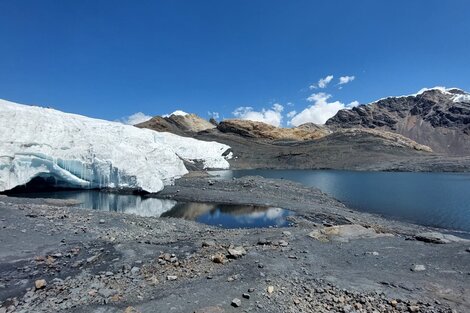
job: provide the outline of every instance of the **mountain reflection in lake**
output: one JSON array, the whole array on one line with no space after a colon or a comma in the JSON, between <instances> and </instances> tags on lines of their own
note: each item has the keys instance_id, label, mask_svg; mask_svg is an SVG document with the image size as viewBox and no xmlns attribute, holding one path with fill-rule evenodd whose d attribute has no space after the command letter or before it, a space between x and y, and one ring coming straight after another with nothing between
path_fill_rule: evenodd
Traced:
<instances>
[{"instance_id":1,"label":"mountain reflection in lake","mask_svg":"<svg viewBox=\"0 0 470 313\"><path fill-rule=\"evenodd\" d=\"M27 193L11 195L17 197L40 198L49 198L67 200L73 200L79 203L75 206L85 209L89 209L103 211L110 211L137 215L147 217L171 217L187 219L210 225L214 225L226 228L277 227L289 226L289 222L285 218L294 212L278 208L257 206L213 204L209 203L197 203L193 202L183 203L178 203L173 200L168 200L129 194L119 194L106 192L95 190L75 190L73 191L58 191L35 193Z\"/></svg>"},{"instance_id":2,"label":"mountain reflection in lake","mask_svg":"<svg viewBox=\"0 0 470 313\"><path fill-rule=\"evenodd\" d=\"M206 224L219 226L225 228L245 228L268 227L282 227L289 226L289 222L286 218L294 213L291 211L280 208L259 206L245 205L212 204L208 203L178 203L170 210L160 215L163 217L171 217L182 218L195 221Z\"/></svg>"}]
</instances>

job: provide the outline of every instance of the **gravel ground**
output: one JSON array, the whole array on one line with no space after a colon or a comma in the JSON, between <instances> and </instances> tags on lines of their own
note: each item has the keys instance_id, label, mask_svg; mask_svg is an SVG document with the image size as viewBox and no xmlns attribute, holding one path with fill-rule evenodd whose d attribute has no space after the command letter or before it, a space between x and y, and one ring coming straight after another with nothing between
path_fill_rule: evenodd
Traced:
<instances>
[{"instance_id":1,"label":"gravel ground","mask_svg":"<svg viewBox=\"0 0 470 313\"><path fill-rule=\"evenodd\" d=\"M142 217L111 212L100 212L75 208L71 202L34 199L23 199L0 196L0 312L291 312L470 312L470 243L458 238L426 234L432 230L353 211L318 190L287 181L249 177L227 181L202 176L183 178L156 196L178 200L277 206L293 210L297 214L291 218L293 228L223 229L180 219Z\"/></svg>"}]
</instances>

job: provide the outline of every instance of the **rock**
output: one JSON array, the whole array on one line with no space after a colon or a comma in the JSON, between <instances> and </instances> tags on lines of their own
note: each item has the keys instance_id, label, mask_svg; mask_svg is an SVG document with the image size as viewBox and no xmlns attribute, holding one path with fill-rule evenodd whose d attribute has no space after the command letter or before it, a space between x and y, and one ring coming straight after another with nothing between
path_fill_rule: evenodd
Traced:
<instances>
[{"instance_id":1,"label":"rock","mask_svg":"<svg viewBox=\"0 0 470 313\"><path fill-rule=\"evenodd\" d=\"M424 265L416 264L411 267L411 271L415 272L424 271L426 270L426 267Z\"/></svg>"},{"instance_id":2,"label":"rock","mask_svg":"<svg viewBox=\"0 0 470 313\"><path fill-rule=\"evenodd\" d=\"M35 281L35 287L37 290L42 289L46 287L47 283L45 279L40 279Z\"/></svg>"},{"instance_id":3,"label":"rock","mask_svg":"<svg viewBox=\"0 0 470 313\"><path fill-rule=\"evenodd\" d=\"M220 253L213 255L211 258L213 262L219 264L223 264L227 261L224 255Z\"/></svg>"},{"instance_id":4,"label":"rock","mask_svg":"<svg viewBox=\"0 0 470 313\"><path fill-rule=\"evenodd\" d=\"M257 243L259 245L270 245L272 242L266 239L262 238L260 238Z\"/></svg>"},{"instance_id":5,"label":"rock","mask_svg":"<svg viewBox=\"0 0 470 313\"><path fill-rule=\"evenodd\" d=\"M202 247L214 247L216 244L217 243L213 240L204 240L202 243Z\"/></svg>"},{"instance_id":6,"label":"rock","mask_svg":"<svg viewBox=\"0 0 470 313\"><path fill-rule=\"evenodd\" d=\"M248 293L244 293L243 292L242 297L246 299L250 299L250 294Z\"/></svg>"},{"instance_id":7,"label":"rock","mask_svg":"<svg viewBox=\"0 0 470 313\"><path fill-rule=\"evenodd\" d=\"M177 280L178 277L174 275L168 275L167 278L168 281L172 281Z\"/></svg>"},{"instance_id":8,"label":"rock","mask_svg":"<svg viewBox=\"0 0 470 313\"><path fill-rule=\"evenodd\" d=\"M415 236L415 239L420 241L438 244L445 244L453 242L468 242L469 240L457 237L452 235L439 233L440 232L423 232L425 233L420 233Z\"/></svg>"},{"instance_id":9,"label":"rock","mask_svg":"<svg viewBox=\"0 0 470 313\"><path fill-rule=\"evenodd\" d=\"M105 220L104 219L100 219L99 222L99 224L104 224L105 222Z\"/></svg>"},{"instance_id":10,"label":"rock","mask_svg":"<svg viewBox=\"0 0 470 313\"><path fill-rule=\"evenodd\" d=\"M255 291L255 288L249 288L248 291L249 292L251 293Z\"/></svg>"},{"instance_id":11,"label":"rock","mask_svg":"<svg viewBox=\"0 0 470 313\"><path fill-rule=\"evenodd\" d=\"M257 138L273 140L292 140L301 141L321 138L330 132L327 128L321 125L317 125L310 123L290 128L282 128L273 126L262 122L233 119L221 121L217 126L218 130L224 133L231 133L240 135L244 137L253 138Z\"/></svg>"},{"instance_id":12,"label":"rock","mask_svg":"<svg viewBox=\"0 0 470 313\"><path fill-rule=\"evenodd\" d=\"M419 312L420 307L416 305L411 305L409 306L408 307L408 311L411 312Z\"/></svg>"},{"instance_id":13,"label":"rock","mask_svg":"<svg viewBox=\"0 0 470 313\"><path fill-rule=\"evenodd\" d=\"M140 270L140 268L138 267L132 267L131 272L132 275L135 276L139 274Z\"/></svg>"},{"instance_id":14,"label":"rock","mask_svg":"<svg viewBox=\"0 0 470 313\"><path fill-rule=\"evenodd\" d=\"M289 231L284 231L281 233L285 236L291 236L291 232Z\"/></svg>"},{"instance_id":15,"label":"rock","mask_svg":"<svg viewBox=\"0 0 470 313\"><path fill-rule=\"evenodd\" d=\"M270 294L272 294L274 291L274 287L272 286L268 286L267 288L267 292Z\"/></svg>"},{"instance_id":16,"label":"rock","mask_svg":"<svg viewBox=\"0 0 470 313\"><path fill-rule=\"evenodd\" d=\"M336 226L326 227L312 231L309 235L310 237L320 241L327 242L329 241L348 242L352 240L367 238L376 238L386 236L393 236L390 234L377 233L373 228L367 228L361 225L355 224L351 224L347 225L340 225Z\"/></svg>"},{"instance_id":17,"label":"rock","mask_svg":"<svg viewBox=\"0 0 470 313\"><path fill-rule=\"evenodd\" d=\"M199 309L193 312L196 313L223 313L226 311L220 307L216 306L210 306L212 307L207 307Z\"/></svg>"},{"instance_id":18,"label":"rock","mask_svg":"<svg viewBox=\"0 0 470 313\"><path fill-rule=\"evenodd\" d=\"M241 300L237 298L234 298L231 303L232 306L235 307L240 307L241 305Z\"/></svg>"},{"instance_id":19,"label":"rock","mask_svg":"<svg viewBox=\"0 0 470 313\"><path fill-rule=\"evenodd\" d=\"M87 260L87 263L92 263L96 261L100 256L102 254L97 254L95 255L88 258L87 258L86 262Z\"/></svg>"},{"instance_id":20,"label":"rock","mask_svg":"<svg viewBox=\"0 0 470 313\"><path fill-rule=\"evenodd\" d=\"M116 290L107 288L101 288L100 290L99 288L98 294L105 298L108 298L113 296L117 294L118 292Z\"/></svg>"},{"instance_id":21,"label":"rock","mask_svg":"<svg viewBox=\"0 0 470 313\"><path fill-rule=\"evenodd\" d=\"M234 258L239 258L246 254L246 250L241 246L237 246L239 247L229 248L228 251L229 255Z\"/></svg>"},{"instance_id":22,"label":"rock","mask_svg":"<svg viewBox=\"0 0 470 313\"><path fill-rule=\"evenodd\" d=\"M288 246L288 242L284 240L279 240L278 243L279 246L284 247Z\"/></svg>"}]
</instances>

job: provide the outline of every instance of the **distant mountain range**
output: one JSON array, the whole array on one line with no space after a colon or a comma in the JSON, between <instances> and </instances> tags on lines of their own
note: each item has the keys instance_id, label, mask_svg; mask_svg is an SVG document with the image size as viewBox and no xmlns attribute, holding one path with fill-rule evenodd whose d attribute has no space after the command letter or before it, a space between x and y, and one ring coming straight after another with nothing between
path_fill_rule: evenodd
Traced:
<instances>
[{"instance_id":1,"label":"distant mountain range","mask_svg":"<svg viewBox=\"0 0 470 313\"><path fill-rule=\"evenodd\" d=\"M233 168L324 168L402 170L466 170L467 163L470 159L470 95L464 91L456 88L449 89L437 87L423 90L414 95L386 98L350 109L340 111L323 125L317 125L310 123L291 128L281 128L258 122L233 119L217 122L213 120L208 121L193 114L175 114L163 117L157 117L136 126L161 131L166 131L203 140L221 142L232 147L235 158L230 161ZM468 159L458 159L454 158L468 155Z\"/></svg>"}]
</instances>

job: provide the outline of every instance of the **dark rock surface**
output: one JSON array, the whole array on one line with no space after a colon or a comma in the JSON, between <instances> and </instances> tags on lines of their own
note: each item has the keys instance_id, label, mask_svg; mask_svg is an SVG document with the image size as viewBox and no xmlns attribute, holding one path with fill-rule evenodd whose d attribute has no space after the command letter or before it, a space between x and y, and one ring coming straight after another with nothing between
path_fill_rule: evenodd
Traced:
<instances>
[{"instance_id":1,"label":"dark rock surface","mask_svg":"<svg viewBox=\"0 0 470 313\"><path fill-rule=\"evenodd\" d=\"M413 96L391 97L365 105L361 105L350 110L341 110L325 124L334 130L345 128L356 128L360 127L390 131L400 134L424 145L431 147L435 152L453 155L470 155L470 95L459 89L430 89Z\"/></svg>"}]
</instances>

